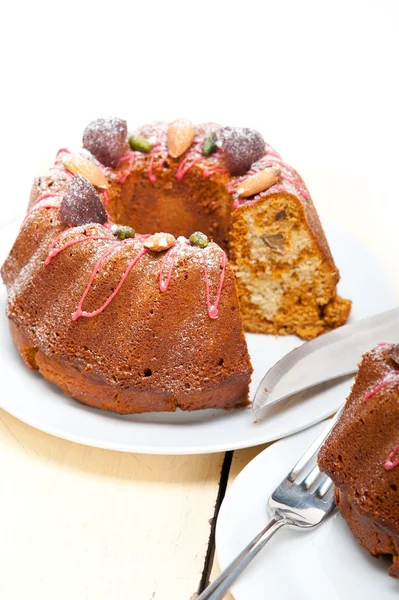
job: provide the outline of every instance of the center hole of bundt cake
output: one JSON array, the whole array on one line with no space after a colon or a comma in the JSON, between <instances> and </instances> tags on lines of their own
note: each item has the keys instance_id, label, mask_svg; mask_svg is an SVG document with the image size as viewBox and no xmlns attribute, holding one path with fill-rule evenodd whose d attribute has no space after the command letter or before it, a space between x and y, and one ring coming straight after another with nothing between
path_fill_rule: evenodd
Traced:
<instances>
[{"instance_id":1,"label":"center hole of bundt cake","mask_svg":"<svg viewBox=\"0 0 399 600\"><path fill-rule=\"evenodd\" d=\"M146 171L135 171L128 178L122 188L114 207L110 207L110 214L116 222L133 227L139 233L155 233L161 231L169 232L176 236L189 237L194 231L200 231L225 248L232 206L232 196L227 192L224 174L204 177L201 170L193 168L180 180L176 178L176 165L172 158L156 175L156 181L149 181Z\"/></svg>"}]
</instances>

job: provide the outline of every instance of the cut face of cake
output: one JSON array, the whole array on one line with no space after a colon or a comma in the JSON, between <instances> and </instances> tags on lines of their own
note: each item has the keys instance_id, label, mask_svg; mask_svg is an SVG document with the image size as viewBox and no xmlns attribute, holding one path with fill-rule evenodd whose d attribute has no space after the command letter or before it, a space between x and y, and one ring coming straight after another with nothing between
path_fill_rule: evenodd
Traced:
<instances>
[{"instance_id":1,"label":"cut face of cake","mask_svg":"<svg viewBox=\"0 0 399 600\"><path fill-rule=\"evenodd\" d=\"M356 539L373 556L389 555L393 558L389 573L395 577L399 577L399 353L399 347L388 344L381 344L363 356L355 383L346 404L342 416L321 449L319 456L319 467L334 481L336 503Z\"/></svg>"}]
</instances>

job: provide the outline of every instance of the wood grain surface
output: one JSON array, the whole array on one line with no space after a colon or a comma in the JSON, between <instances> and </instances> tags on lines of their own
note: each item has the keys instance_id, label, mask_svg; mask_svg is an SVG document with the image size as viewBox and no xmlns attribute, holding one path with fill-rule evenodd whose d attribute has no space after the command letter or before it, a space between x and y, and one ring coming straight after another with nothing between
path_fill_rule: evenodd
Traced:
<instances>
[{"instance_id":1,"label":"wood grain surface","mask_svg":"<svg viewBox=\"0 0 399 600\"><path fill-rule=\"evenodd\" d=\"M60 440L29 427L0 410L0 479L2 492L0 496L0 596L2 600L30 599L83 600L129 599L150 600L189 599L197 590L202 574L210 533L210 527L224 454L197 456L152 456L128 454L97 449Z\"/></svg>"}]
</instances>

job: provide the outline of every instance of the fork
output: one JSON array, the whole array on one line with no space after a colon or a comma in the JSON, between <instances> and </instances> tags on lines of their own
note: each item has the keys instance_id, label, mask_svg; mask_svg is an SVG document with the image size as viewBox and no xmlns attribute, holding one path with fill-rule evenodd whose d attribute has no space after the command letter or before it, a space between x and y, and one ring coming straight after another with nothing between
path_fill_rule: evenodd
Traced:
<instances>
[{"instance_id":1,"label":"fork","mask_svg":"<svg viewBox=\"0 0 399 600\"><path fill-rule=\"evenodd\" d=\"M285 526L296 529L310 529L322 523L329 515L335 507L333 489L333 484L330 478L320 472L317 463L317 455L326 438L340 417L343 411L343 406L333 419L308 449L270 496L267 504L272 516L266 525L249 543L208 588L201 593L197 600L222 600L232 584L247 566L278 530Z\"/></svg>"}]
</instances>

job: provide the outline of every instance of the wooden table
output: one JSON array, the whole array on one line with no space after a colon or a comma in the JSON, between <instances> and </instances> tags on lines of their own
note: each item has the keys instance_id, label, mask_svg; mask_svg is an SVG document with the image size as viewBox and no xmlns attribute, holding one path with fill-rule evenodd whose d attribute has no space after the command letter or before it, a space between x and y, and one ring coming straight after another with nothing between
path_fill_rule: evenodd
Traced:
<instances>
[{"instance_id":1,"label":"wooden table","mask_svg":"<svg viewBox=\"0 0 399 600\"><path fill-rule=\"evenodd\" d=\"M213 534L217 511L226 489L240 471L263 447L218 454L194 456L146 456L101 450L64 441L43 433L26 425L0 410L0 533L0 600L27 598L34 600L189 600L215 575ZM389 272L396 273L399 239L396 233L398 219L386 219L382 226L376 226L382 212L389 210L392 216L398 216L398 206L381 184L379 191L380 203L374 202L374 189L364 177L364 172L310 169L304 174L323 214L342 221L367 243ZM337 179L345 193L337 193ZM370 281L370 294L377 292ZM395 278L396 291L399 292L399 279Z\"/></svg>"},{"instance_id":2,"label":"wooden table","mask_svg":"<svg viewBox=\"0 0 399 600\"><path fill-rule=\"evenodd\" d=\"M213 560L213 529L215 508L224 493L229 471L234 476L261 448L236 452L231 466L232 453L197 456L145 456L99 450L56 439L31 428L5 413L0 412L0 477L2 492L0 500L1 559L0 598L9 600L16 598L81 600L86 599L189 600L208 579Z\"/></svg>"}]
</instances>

